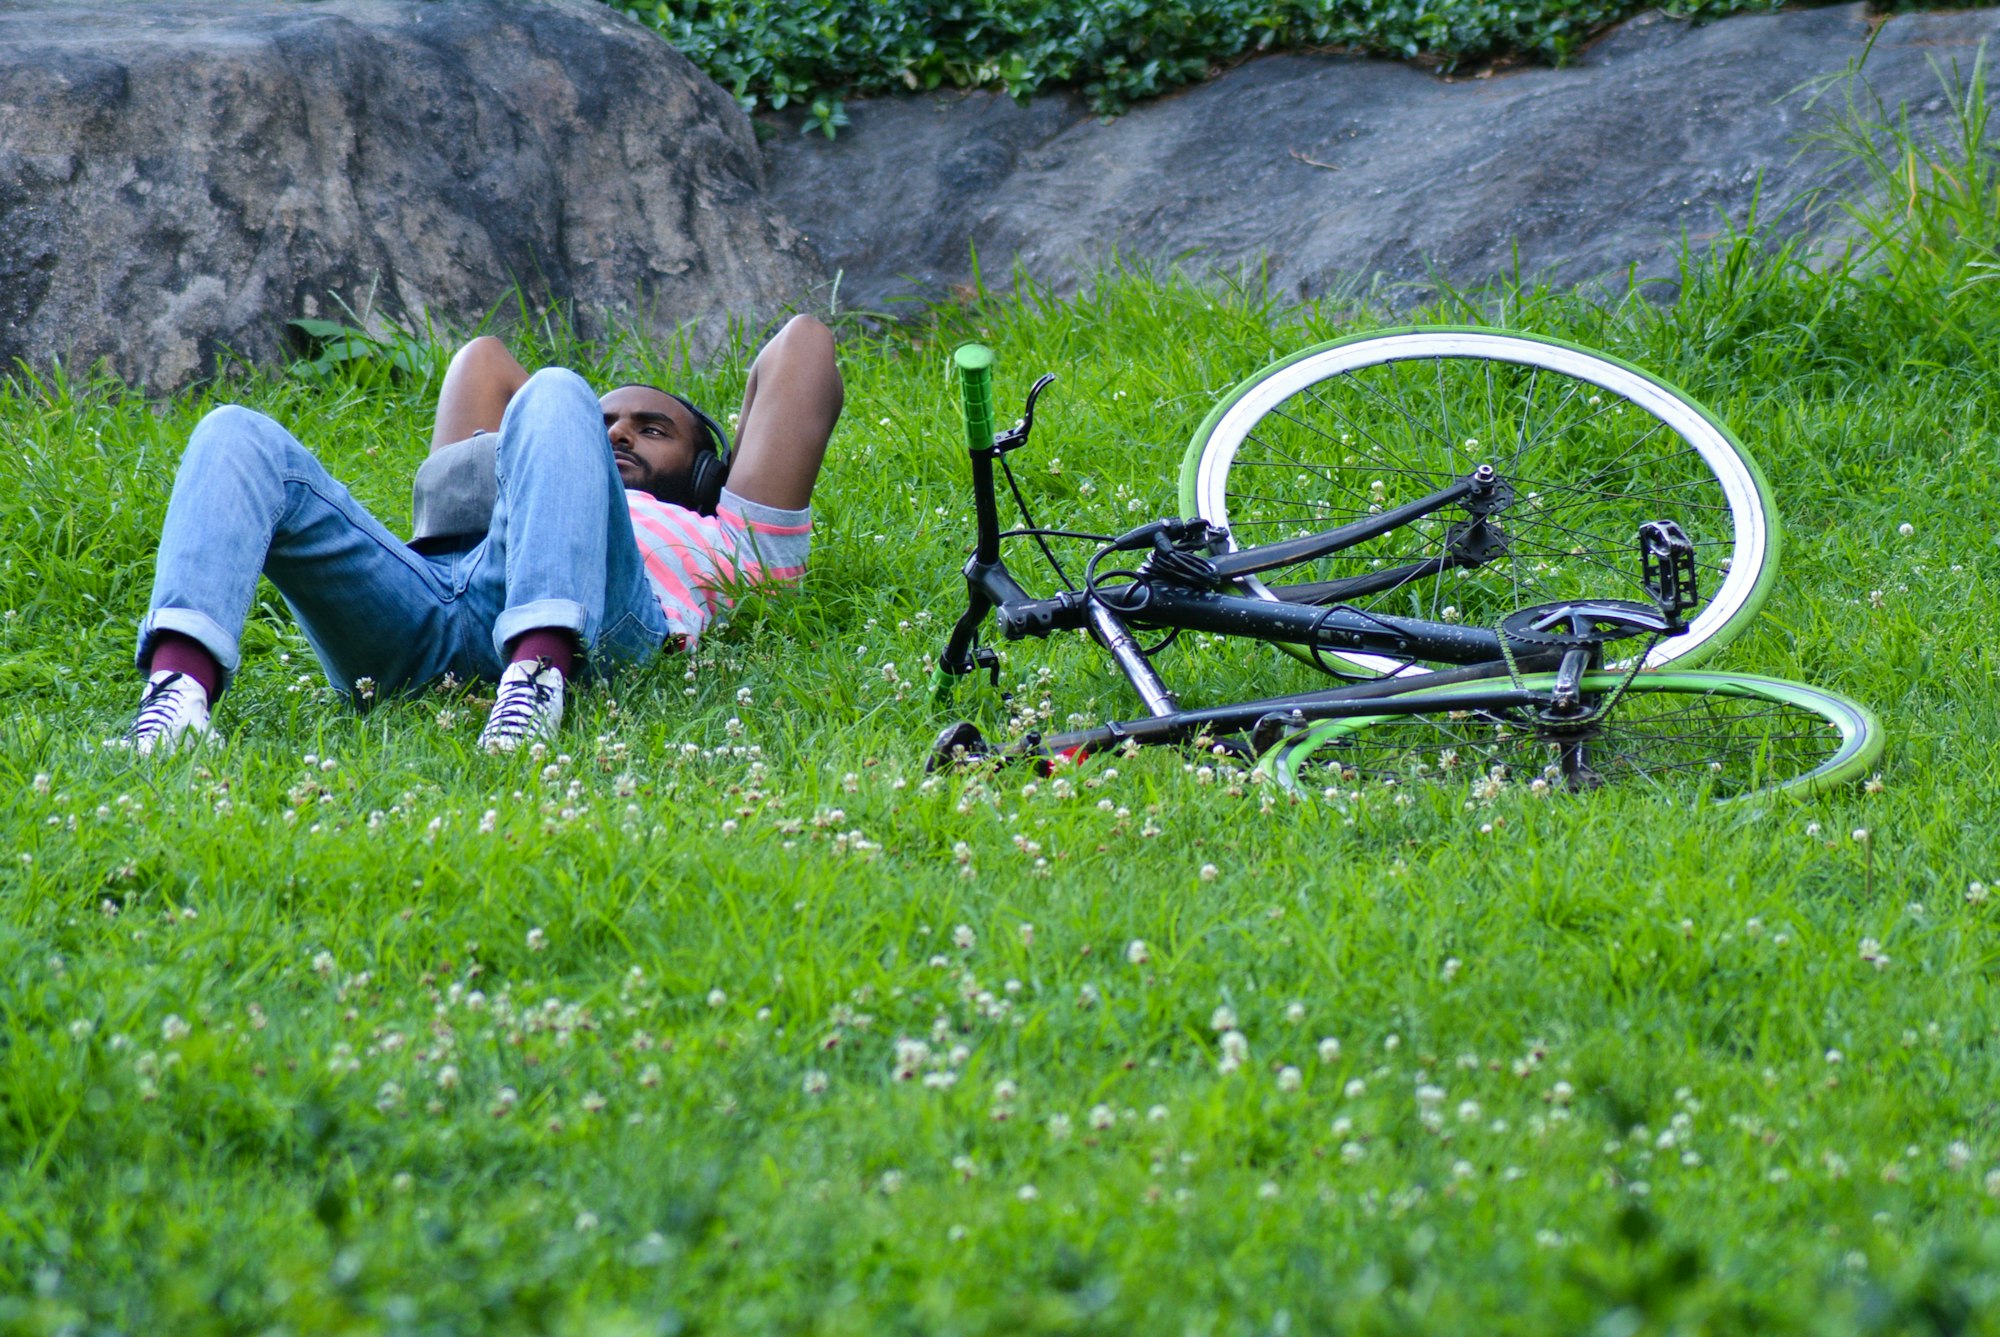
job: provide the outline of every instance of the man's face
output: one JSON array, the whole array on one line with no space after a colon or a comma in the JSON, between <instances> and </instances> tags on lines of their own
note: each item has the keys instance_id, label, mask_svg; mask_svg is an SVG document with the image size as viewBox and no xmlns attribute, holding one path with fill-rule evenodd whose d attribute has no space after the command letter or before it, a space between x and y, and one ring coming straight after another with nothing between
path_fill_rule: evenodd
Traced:
<instances>
[{"instance_id":1,"label":"man's face","mask_svg":"<svg viewBox=\"0 0 2000 1337\"><path fill-rule=\"evenodd\" d=\"M681 491L703 437L701 426L683 404L663 392L644 386L625 386L605 394L600 400L604 422L623 485L665 497Z\"/></svg>"}]
</instances>

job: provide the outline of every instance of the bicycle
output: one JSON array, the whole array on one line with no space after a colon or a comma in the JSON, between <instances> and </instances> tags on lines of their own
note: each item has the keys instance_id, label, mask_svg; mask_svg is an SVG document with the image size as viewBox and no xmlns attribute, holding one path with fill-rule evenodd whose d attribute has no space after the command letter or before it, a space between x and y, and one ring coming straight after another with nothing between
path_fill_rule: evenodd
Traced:
<instances>
[{"instance_id":1,"label":"bicycle","mask_svg":"<svg viewBox=\"0 0 2000 1337\"><path fill-rule=\"evenodd\" d=\"M982 759L1036 761L1156 744L1196 744L1240 757L1289 790L1308 790L1317 775L1392 783L1431 778L1587 790L1612 782L1692 781L1709 800L1734 801L1781 791L1813 793L1867 773L1882 752L1881 726L1863 705L1817 687L1754 675L1685 671L1736 636L1754 616L1774 579L1780 535L1762 472L1721 423L1681 390L1627 362L1553 339L1493 329L1434 327L1382 331L1321 344L1260 370L1223 397L1195 432L1180 473L1182 513L1110 535L1038 527L1006 458L1029 443L1037 401L1055 377L1037 379L1014 426L994 432L990 350L971 343L956 350L975 505L976 545L963 571L969 597L938 662L937 693L981 669L999 686L999 655L978 637L990 617L1009 642L1083 629L1110 654L1145 706L1145 716L994 745L969 721L947 726L932 749L931 769ZM1269 641L1340 681L1330 688L1185 710L1152 661L1185 630ZM1003 540L1032 537L1063 588L1049 598L1031 596L1004 563ZM1052 537L1100 544L1074 581L1047 542ZM1023 516L1020 528L1000 529L995 463Z\"/></svg>"}]
</instances>

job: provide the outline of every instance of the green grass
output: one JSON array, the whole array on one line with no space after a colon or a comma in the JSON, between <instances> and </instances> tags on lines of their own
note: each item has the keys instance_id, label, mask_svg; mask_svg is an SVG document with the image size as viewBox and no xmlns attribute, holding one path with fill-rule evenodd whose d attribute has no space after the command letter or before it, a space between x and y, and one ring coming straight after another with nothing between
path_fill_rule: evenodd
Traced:
<instances>
[{"instance_id":1,"label":"green grass","mask_svg":"<svg viewBox=\"0 0 2000 1337\"><path fill-rule=\"evenodd\" d=\"M1942 219L1919 191L1907 215L1877 209L1870 253L1819 264L1754 235L1690 261L1672 306L1515 288L1452 297L1427 316L1493 321L1583 340L1665 374L1717 409L1765 465L1790 534L1784 575L1757 627L1713 665L1800 677L1872 703L1891 735L1880 790L1713 812L1628 793L1466 808L1458 792L1406 806L1291 804L1167 750L1083 769L1068 795L1024 775L926 782L920 760L944 713L917 687L953 607L970 522L944 350L973 335L999 350L1002 411L1043 368L1062 372L1024 472L1048 520L1096 527L1171 508L1181 444L1218 392L1278 354L1379 319L1361 305L1284 308L1255 294L1117 272L1068 301L1022 285L842 348L850 398L820 497L814 571L802 593L753 604L700 652L579 695L558 758L477 756L479 693L434 693L357 713L330 699L274 594L256 610L217 751L140 767L100 750L137 695L128 659L176 453L206 407L237 399L291 422L382 515L402 517L435 391L437 355L393 379L355 358L323 381L252 374L159 404L89 377L18 378L0 389L1 784L11 796L0 834L0 1329L9 1332L1957 1332L1994 1326L2000 1007L1995 1004L1994 841L2000 319L1970 266L1992 260L1991 216ZM1133 710L1121 683L1082 645L1009 646L1013 708L1092 716ZM1190 701L1303 682L1305 669L1250 646L1177 649L1166 670ZM543 335L527 351L611 380L668 376L635 341L594 349ZM741 390L740 354L678 379L718 403ZM1250 1061L1221 1073L1217 1009L1231 1009ZM968 688L957 708L1001 729L1010 707Z\"/></svg>"}]
</instances>

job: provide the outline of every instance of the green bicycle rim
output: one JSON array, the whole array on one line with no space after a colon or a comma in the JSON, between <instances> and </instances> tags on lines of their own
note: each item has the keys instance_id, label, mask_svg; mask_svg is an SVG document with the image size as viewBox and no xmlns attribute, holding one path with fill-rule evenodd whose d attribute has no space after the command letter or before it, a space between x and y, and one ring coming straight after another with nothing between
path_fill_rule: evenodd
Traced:
<instances>
[{"instance_id":1,"label":"green bicycle rim","mask_svg":"<svg viewBox=\"0 0 2000 1337\"><path fill-rule=\"evenodd\" d=\"M1644 672L1633 678L1624 698L1611 708L1613 722L1628 701L1666 696L1719 697L1791 706L1811 713L1838 730L1839 742L1830 755L1800 774L1713 801L1732 804L1779 794L1805 799L1862 778L1877 765L1885 745L1880 721L1869 708L1844 696L1806 684L1760 675L1669 670ZM1302 772L1315 752L1373 727L1424 714L1450 711L1453 705L1492 691L1505 680L1416 689L1398 699L1413 709L1366 717L1321 721L1270 750L1261 758L1257 769L1289 792L1303 794L1311 789ZM1585 690L1611 691L1626 680L1623 674L1602 672L1585 675ZM1521 680L1529 690L1546 689L1554 680L1553 674L1535 674Z\"/></svg>"}]
</instances>

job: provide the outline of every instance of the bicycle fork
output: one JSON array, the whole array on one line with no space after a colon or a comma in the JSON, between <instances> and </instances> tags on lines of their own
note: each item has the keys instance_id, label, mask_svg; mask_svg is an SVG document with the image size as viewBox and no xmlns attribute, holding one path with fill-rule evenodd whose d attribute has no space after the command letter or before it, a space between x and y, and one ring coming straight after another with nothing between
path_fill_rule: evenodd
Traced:
<instances>
[{"instance_id":1,"label":"bicycle fork","mask_svg":"<svg viewBox=\"0 0 2000 1337\"><path fill-rule=\"evenodd\" d=\"M1091 597L1087 610L1087 617L1092 634L1113 656L1150 714L1157 718L1177 714L1180 708L1175 694L1168 688L1122 620L1099 599Z\"/></svg>"}]
</instances>

